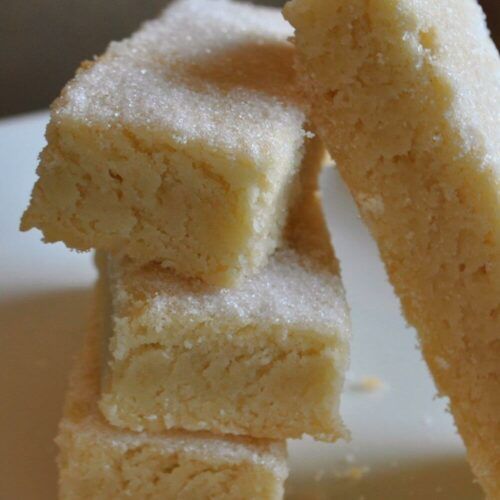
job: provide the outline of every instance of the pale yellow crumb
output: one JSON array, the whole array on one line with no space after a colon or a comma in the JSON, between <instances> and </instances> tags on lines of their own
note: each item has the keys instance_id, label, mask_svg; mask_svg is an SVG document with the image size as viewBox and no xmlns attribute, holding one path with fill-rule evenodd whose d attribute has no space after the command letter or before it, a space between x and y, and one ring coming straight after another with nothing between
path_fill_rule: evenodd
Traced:
<instances>
[{"instance_id":1,"label":"pale yellow crumb","mask_svg":"<svg viewBox=\"0 0 500 500\"><path fill-rule=\"evenodd\" d=\"M340 472L336 472L336 477L348 479L352 480L357 481L363 478L371 469L367 466L354 466Z\"/></svg>"},{"instance_id":2,"label":"pale yellow crumb","mask_svg":"<svg viewBox=\"0 0 500 500\"><path fill-rule=\"evenodd\" d=\"M353 389L357 391L364 392L374 392L378 391L382 389L386 386L384 382L379 378L375 376L367 376L361 378L359 382L353 384Z\"/></svg>"}]
</instances>

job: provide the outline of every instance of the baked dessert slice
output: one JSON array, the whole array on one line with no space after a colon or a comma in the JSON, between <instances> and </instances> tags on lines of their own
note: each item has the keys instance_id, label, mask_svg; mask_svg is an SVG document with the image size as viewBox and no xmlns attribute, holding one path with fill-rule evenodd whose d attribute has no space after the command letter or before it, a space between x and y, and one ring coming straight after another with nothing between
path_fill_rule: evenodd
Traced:
<instances>
[{"instance_id":1,"label":"baked dessert slice","mask_svg":"<svg viewBox=\"0 0 500 500\"><path fill-rule=\"evenodd\" d=\"M339 400L349 354L350 320L343 289L317 192L313 188L316 179L315 175L303 180L304 190L286 230L286 243L271 257L267 266L231 289L222 289L178 278L157 266L138 269L126 261L100 256L101 275L106 277L109 300L108 313L110 344L110 355L99 407L110 423L118 427L156 432L172 427L279 439L299 437L308 434L318 439L332 441L346 433L339 415Z\"/></svg>"},{"instance_id":2,"label":"baked dessert slice","mask_svg":"<svg viewBox=\"0 0 500 500\"><path fill-rule=\"evenodd\" d=\"M295 27L295 42L303 92L310 103L313 121L334 158L377 242L392 282L400 298L408 321L418 329L423 353L442 395L448 396L457 427L466 444L472 468L490 499L500 497L500 59L487 30L483 13L475 0L399 0L293 0L285 6L285 15Z\"/></svg>"},{"instance_id":3,"label":"baked dessert slice","mask_svg":"<svg viewBox=\"0 0 500 500\"><path fill-rule=\"evenodd\" d=\"M58 459L59 471L59 498L65 500L152 499L241 499L257 498L278 500L283 497L284 482L287 475L285 443L241 437L214 436L207 433L193 433L182 431L175 431L154 435L145 432L135 433L114 428L104 420L97 407L100 384L100 338L102 327L96 321L86 336L84 351L73 370L67 395L63 419L60 424L57 442L60 451Z\"/></svg>"},{"instance_id":4,"label":"baked dessert slice","mask_svg":"<svg viewBox=\"0 0 500 500\"><path fill-rule=\"evenodd\" d=\"M68 247L80 250L99 249L132 259L140 265L154 261L183 275L226 286L259 269L278 245L289 204L293 198L296 177L308 133L304 112L294 93L293 47L287 40L292 31L278 10L227 1L186 0L174 3L156 20L146 23L132 38L110 45L105 54L94 61L84 63L53 105L46 135L48 143L41 156L31 202L22 220L21 229L40 228L46 242L63 241Z\"/></svg>"}]
</instances>

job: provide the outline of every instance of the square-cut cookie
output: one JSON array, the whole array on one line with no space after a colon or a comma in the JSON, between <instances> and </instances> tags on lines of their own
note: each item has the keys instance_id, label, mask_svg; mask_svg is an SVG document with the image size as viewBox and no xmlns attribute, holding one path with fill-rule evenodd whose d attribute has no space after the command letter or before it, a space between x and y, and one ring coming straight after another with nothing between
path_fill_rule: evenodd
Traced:
<instances>
[{"instance_id":1,"label":"square-cut cookie","mask_svg":"<svg viewBox=\"0 0 500 500\"><path fill-rule=\"evenodd\" d=\"M53 105L46 135L48 144L41 155L37 181L21 229L40 228L46 242L60 241L77 250L99 249L130 258L139 264L157 262L183 276L198 277L210 283L229 285L263 266L280 241L289 204L294 196L296 178L308 133L303 110L294 92L293 47L287 40L292 31L278 10L222 0L185 0L172 4L158 19L147 23L131 38L110 45L104 55L83 65Z\"/></svg>"},{"instance_id":2,"label":"square-cut cookie","mask_svg":"<svg viewBox=\"0 0 500 500\"><path fill-rule=\"evenodd\" d=\"M310 104L313 121L334 158L376 240L409 322L419 330L422 350L442 394L450 397L450 408L467 447L469 459L476 476L490 498L500 498L500 57L488 34L483 13L475 0L292 0L285 8L285 15L296 28L295 39L303 92Z\"/></svg>"},{"instance_id":3,"label":"square-cut cookie","mask_svg":"<svg viewBox=\"0 0 500 500\"><path fill-rule=\"evenodd\" d=\"M337 262L333 253L318 194L313 188L316 178L303 175L303 184L307 186L294 209L286 231L285 244L272 256L264 268L231 289L222 289L196 282L181 280L168 271L155 266L139 269L122 260L100 258L101 275L105 278L109 301L107 314L110 356L99 406L109 422L116 426L136 430L158 431L173 428L248 435L275 439L296 438L308 434L318 439L332 441L346 433L339 414L339 400L349 355L350 322Z\"/></svg>"},{"instance_id":4,"label":"square-cut cookie","mask_svg":"<svg viewBox=\"0 0 500 500\"><path fill-rule=\"evenodd\" d=\"M58 459L59 471L59 499L66 500L150 499L155 500L176 499L245 500L252 498L279 500L283 497L284 484L287 474L285 442L261 440L244 437L228 437L178 431L152 435L145 432L137 433L114 428L105 421L97 407L100 384L100 325L94 325L87 335L84 351L73 371L66 400L64 415L60 424L57 442L60 451Z\"/></svg>"}]
</instances>

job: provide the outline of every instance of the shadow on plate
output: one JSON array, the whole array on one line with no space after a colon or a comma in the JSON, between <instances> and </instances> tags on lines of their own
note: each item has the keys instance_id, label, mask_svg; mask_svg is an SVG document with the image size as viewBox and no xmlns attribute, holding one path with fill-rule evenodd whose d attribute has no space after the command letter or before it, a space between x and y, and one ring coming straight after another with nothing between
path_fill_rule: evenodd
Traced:
<instances>
[{"instance_id":1,"label":"shadow on plate","mask_svg":"<svg viewBox=\"0 0 500 500\"><path fill-rule=\"evenodd\" d=\"M391 465L372 471L357 467L347 468L340 476L333 471L328 472L317 471L315 478L301 476L300 473L291 476L287 483L287 491L286 500L331 500L335 499L350 500L386 500L390 499L405 500L478 500L483 498L479 487L474 483L474 479L465 458L453 456Z\"/></svg>"},{"instance_id":2,"label":"shadow on plate","mask_svg":"<svg viewBox=\"0 0 500 500\"><path fill-rule=\"evenodd\" d=\"M0 301L0 393L2 397L0 415L0 499L47 500L56 498L56 473L55 460L56 448L53 442L61 412L68 371L80 344L87 320L91 297L91 289L67 289L22 296Z\"/></svg>"}]
</instances>

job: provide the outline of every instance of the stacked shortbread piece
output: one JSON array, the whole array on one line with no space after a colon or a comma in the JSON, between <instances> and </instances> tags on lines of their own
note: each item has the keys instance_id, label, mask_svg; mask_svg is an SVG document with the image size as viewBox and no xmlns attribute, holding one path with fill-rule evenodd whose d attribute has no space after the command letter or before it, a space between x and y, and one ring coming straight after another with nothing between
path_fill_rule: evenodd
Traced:
<instances>
[{"instance_id":1,"label":"stacked shortbread piece","mask_svg":"<svg viewBox=\"0 0 500 500\"><path fill-rule=\"evenodd\" d=\"M409 322L419 330L422 351L441 393L449 397L451 410L466 445L473 470L489 498L500 499L500 56L489 35L483 12L475 0L292 0L285 6L285 15L296 28L297 64L313 122L335 160L379 246L380 252Z\"/></svg>"},{"instance_id":2,"label":"stacked shortbread piece","mask_svg":"<svg viewBox=\"0 0 500 500\"><path fill-rule=\"evenodd\" d=\"M31 203L23 218L22 228L41 228L46 241L61 241L78 250L97 249L98 281L95 310L83 351L72 376L59 436L60 496L65 499L164 498L280 499L287 474L285 439L309 435L329 442L347 434L338 413L340 393L349 353L349 314L317 191L317 178L326 152L310 131L294 88L293 47L287 40L292 32L277 10L218 0L183 0L168 8L157 20L147 23L130 39L114 44L95 62L84 64L54 104Z\"/></svg>"}]
</instances>

